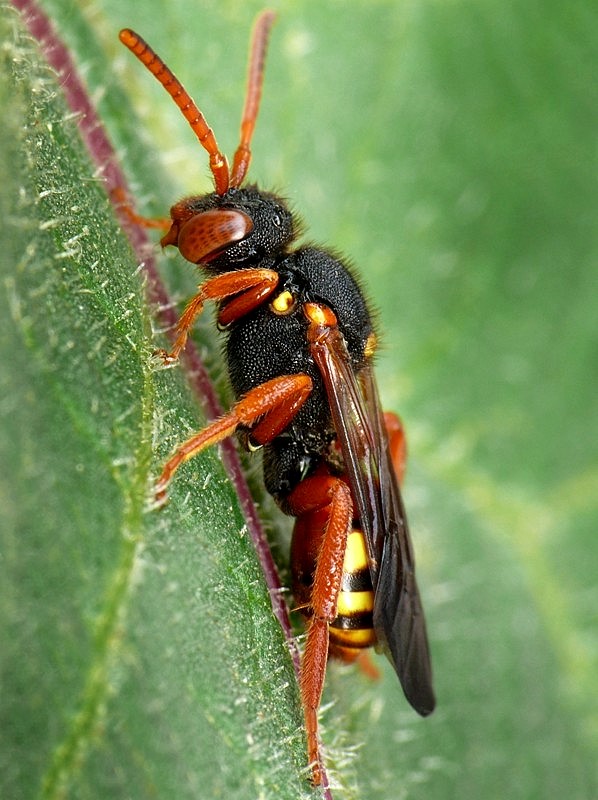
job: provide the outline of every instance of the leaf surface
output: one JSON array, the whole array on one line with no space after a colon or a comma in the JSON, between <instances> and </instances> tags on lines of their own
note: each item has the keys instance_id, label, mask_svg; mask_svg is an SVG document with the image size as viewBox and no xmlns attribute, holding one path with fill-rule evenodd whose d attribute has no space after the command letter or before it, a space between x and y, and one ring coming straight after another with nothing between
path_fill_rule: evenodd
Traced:
<instances>
[{"instance_id":1,"label":"leaf surface","mask_svg":"<svg viewBox=\"0 0 598 800\"><path fill-rule=\"evenodd\" d=\"M382 345L378 369L384 403L403 413L412 453L405 491L433 654L438 710L422 721L407 707L390 668L375 685L353 670L330 668L322 723L338 798L593 798L597 793L598 717L595 566L598 481L596 230L596 13L587 3L394 3L282 3L269 54L263 108L256 134L251 178L283 192L305 220L308 238L336 246L352 259L378 312ZM188 465L177 479L168 508L158 513L146 509L149 482L172 447L203 420L178 370L156 371L149 356L156 342L136 265L53 84L30 42L15 33L14 14L6 11L3 59L2 200L1 430L3 678L2 795L96 797L299 797L313 794L299 774L305 758L294 673L237 505L215 451ZM183 193L209 190L205 157L172 102L115 40L119 27L134 26L165 57L198 101L228 154L236 147L248 33L258 3L204 3L116 3L104 1L87 8L85 20L60 1L44 4L74 53L146 213L159 215ZM167 258L163 270L177 299L190 295L197 276L179 260ZM218 351L205 326L197 335L215 365Z\"/></svg>"}]
</instances>

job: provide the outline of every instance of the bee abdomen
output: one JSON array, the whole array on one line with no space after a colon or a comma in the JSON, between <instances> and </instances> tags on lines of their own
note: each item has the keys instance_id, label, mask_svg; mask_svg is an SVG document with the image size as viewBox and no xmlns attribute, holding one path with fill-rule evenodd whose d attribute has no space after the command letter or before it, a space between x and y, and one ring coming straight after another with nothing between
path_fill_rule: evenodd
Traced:
<instances>
[{"instance_id":1,"label":"bee abdomen","mask_svg":"<svg viewBox=\"0 0 598 800\"><path fill-rule=\"evenodd\" d=\"M348 537L343 567L343 575L337 605L337 615L329 629L331 653L348 661L356 659L361 649L369 647L376 643L376 637L373 627L373 616L374 594L369 569L364 537L361 530L353 529Z\"/></svg>"}]
</instances>

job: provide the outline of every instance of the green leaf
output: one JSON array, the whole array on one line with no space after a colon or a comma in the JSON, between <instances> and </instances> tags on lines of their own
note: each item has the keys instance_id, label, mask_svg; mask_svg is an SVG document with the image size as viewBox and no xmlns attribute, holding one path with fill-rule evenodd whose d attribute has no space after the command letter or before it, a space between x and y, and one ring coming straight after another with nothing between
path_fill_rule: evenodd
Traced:
<instances>
[{"instance_id":1,"label":"green leaf","mask_svg":"<svg viewBox=\"0 0 598 800\"><path fill-rule=\"evenodd\" d=\"M258 796L260 792L295 797L311 794L303 777L304 749L294 671L244 522L216 452L191 465L173 490L170 505L160 513L148 507L152 479L169 449L198 422L198 413L178 373L153 365L150 319L137 263L114 217L60 94L58 83L9 11L3 17L3 112L3 194L2 451L3 619L3 796L136 797Z\"/></svg>"},{"instance_id":2,"label":"green leaf","mask_svg":"<svg viewBox=\"0 0 598 800\"><path fill-rule=\"evenodd\" d=\"M596 13L591 2L475 3L315 2L283 3L272 39L251 177L283 191L305 221L309 237L347 252L378 309L382 345L379 373L384 402L403 413L410 435L411 463L405 490L434 659L438 710L426 721L412 713L385 663L379 683L332 664L327 677L323 734L336 782L334 798L591 798L597 795L598 717L595 565L598 494L597 322ZM1 485L3 668L0 783L3 796L292 798L313 795L300 773L304 760L301 716L292 668L232 492L215 451L185 467L164 512L147 510L148 485L172 447L203 421L178 370L156 371L149 356L155 343L137 269L52 79L10 12L3 12L2 154ZM44 4L74 52L146 213L161 214L183 192L209 190L205 157L173 104L116 42L119 27L134 26L164 56L199 102L228 154L236 145L249 28L259 3L171 2L94 2L82 20L68 3ZM178 298L189 294L197 277L175 258L164 269Z\"/></svg>"}]
</instances>

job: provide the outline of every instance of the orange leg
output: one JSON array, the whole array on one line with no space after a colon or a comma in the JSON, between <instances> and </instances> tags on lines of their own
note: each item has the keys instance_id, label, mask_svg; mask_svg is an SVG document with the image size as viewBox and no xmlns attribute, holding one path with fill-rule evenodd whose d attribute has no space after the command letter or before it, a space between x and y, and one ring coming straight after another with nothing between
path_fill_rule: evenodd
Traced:
<instances>
[{"instance_id":1,"label":"orange leg","mask_svg":"<svg viewBox=\"0 0 598 800\"><path fill-rule=\"evenodd\" d=\"M231 410L183 443L165 465L156 485L156 501L160 502L164 500L167 487L175 472L182 463L192 458L204 449L233 434L240 424L251 428L259 419L264 427L272 439L283 431L312 391L312 381L310 377L302 373L292 375L281 376L252 389L237 402Z\"/></svg>"},{"instance_id":2,"label":"orange leg","mask_svg":"<svg viewBox=\"0 0 598 800\"><path fill-rule=\"evenodd\" d=\"M171 226L172 222L171 218L149 218L138 214L133 208L123 188L117 187L110 192L112 198L118 209L127 219L132 224L147 228L167 229Z\"/></svg>"},{"instance_id":3,"label":"orange leg","mask_svg":"<svg viewBox=\"0 0 598 800\"><path fill-rule=\"evenodd\" d=\"M220 301L232 296L237 295L222 311L226 311L234 303L234 316L229 312L225 318L230 322L253 309L275 290L280 276L276 272L266 269L248 269L223 273L211 278L199 287L199 291L188 303L176 326L177 337L170 352L160 352L165 361L172 361L177 359L187 340L190 329L196 317L201 313L205 300L211 300Z\"/></svg>"},{"instance_id":4,"label":"orange leg","mask_svg":"<svg viewBox=\"0 0 598 800\"><path fill-rule=\"evenodd\" d=\"M308 606L309 620L305 647L302 660L300 686L305 718L308 760L312 770L312 782L318 786L322 780L317 717L324 683L329 647L329 624L336 618L338 597L340 590L347 539L352 524L353 508L350 491L347 484L339 478L317 475L306 479L299 484L291 494L288 500L290 512L299 517L306 516L327 509L328 516L321 545L317 557L311 596Z\"/></svg>"},{"instance_id":5,"label":"orange leg","mask_svg":"<svg viewBox=\"0 0 598 800\"><path fill-rule=\"evenodd\" d=\"M381 678L381 672L371 658L370 652L366 650L362 650L357 656L356 661L358 667L365 676L371 680L376 681Z\"/></svg>"},{"instance_id":6,"label":"orange leg","mask_svg":"<svg viewBox=\"0 0 598 800\"><path fill-rule=\"evenodd\" d=\"M402 482L405 474L407 455L407 446L405 430L401 420L394 412L384 412L384 420L389 442L391 458L397 479L400 485Z\"/></svg>"}]
</instances>

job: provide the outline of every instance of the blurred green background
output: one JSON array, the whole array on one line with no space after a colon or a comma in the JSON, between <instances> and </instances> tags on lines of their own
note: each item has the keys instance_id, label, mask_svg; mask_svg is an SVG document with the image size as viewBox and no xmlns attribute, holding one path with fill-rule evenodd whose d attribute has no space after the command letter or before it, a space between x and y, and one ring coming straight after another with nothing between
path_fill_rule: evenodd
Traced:
<instances>
[{"instance_id":1,"label":"blurred green background","mask_svg":"<svg viewBox=\"0 0 598 800\"><path fill-rule=\"evenodd\" d=\"M384 405L401 413L408 428L411 458L405 489L434 661L438 710L424 722L409 709L387 664L378 684L342 667L329 669L322 726L336 798L574 798L598 797L598 543L598 376L597 75L598 8L587 2L320 2L272 2L280 12L271 43L250 178L284 193L304 221L308 239L333 245L353 262L377 311L382 342L378 373ZM2 697L0 794L4 797L296 798L316 795L304 781L301 718L290 662L216 452L188 466L161 515L146 510L147 484L168 451L202 418L178 371L151 370L151 317L143 302L136 266L52 83L9 7L4 6L2 100L2 291L0 385ZM249 31L260 4L253 2L49 0L42 5L71 49L146 213L159 215L183 193L210 190L206 159L172 102L116 40L120 27L134 27L152 43L195 96L228 154L236 145ZM167 256L163 270L178 300L190 294L197 276L176 257ZM199 334L209 360L219 351Z\"/></svg>"}]
</instances>

